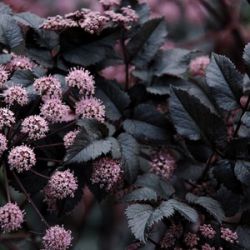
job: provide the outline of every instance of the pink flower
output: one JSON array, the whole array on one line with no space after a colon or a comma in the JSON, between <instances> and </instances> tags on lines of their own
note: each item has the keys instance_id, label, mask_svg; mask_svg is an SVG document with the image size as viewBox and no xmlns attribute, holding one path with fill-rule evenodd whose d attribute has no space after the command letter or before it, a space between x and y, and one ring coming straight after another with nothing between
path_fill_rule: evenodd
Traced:
<instances>
[{"instance_id":1,"label":"pink flower","mask_svg":"<svg viewBox=\"0 0 250 250\"><path fill-rule=\"evenodd\" d=\"M4 70L6 69L2 66L0 66L0 88L2 88L7 80L8 80L9 74L7 70Z\"/></svg>"},{"instance_id":2,"label":"pink flower","mask_svg":"<svg viewBox=\"0 0 250 250\"><path fill-rule=\"evenodd\" d=\"M72 146L78 133L81 131L78 130L73 130L75 131L71 131L66 134L63 139L65 148L68 148Z\"/></svg>"},{"instance_id":3,"label":"pink flower","mask_svg":"<svg viewBox=\"0 0 250 250\"><path fill-rule=\"evenodd\" d=\"M175 160L173 156L165 149L166 150L161 150L154 153L153 154L151 158L150 164L151 166L151 172L152 172L168 180L169 179L171 178L176 167Z\"/></svg>"},{"instance_id":4,"label":"pink flower","mask_svg":"<svg viewBox=\"0 0 250 250\"><path fill-rule=\"evenodd\" d=\"M30 139L37 140L45 137L47 132L49 131L49 129L47 121L42 117L37 115L33 115L26 118L24 120L21 125L21 132L27 134Z\"/></svg>"},{"instance_id":5,"label":"pink flower","mask_svg":"<svg viewBox=\"0 0 250 250\"><path fill-rule=\"evenodd\" d=\"M62 101L58 99L50 99L52 100L47 100L42 106L40 110L41 110L41 115L48 121L54 123L61 122L65 121L65 117L66 117L69 115L70 111L70 107L62 103Z\"/></svg>"},{"instance_id":6,"label":"pink flower","mask_svg":"<svg viewBox=\"0 0 250 250\"><path fill-rule=\"evenodd\" d=\"M11 170L15 169L17 172L21 173L21 172L30 170L36 163L36 157L34 151L30 147L23 145L22 146L18 146L13 148L10 152L8 157L8 161Z\"/></svg>"},{"instance_id":7,"label":"pink flower","mask_svg":"<svg viewBox=\"0 0 250 250\"><path fill-rule=\"evenodd\" d=\"M123 22L125 28L129 29L132 23L136 22L138 19L139 18L137 14L131 7L132 6L128 6L126 7L122 7L121 10L122 13L125 18Z\"/></svg>"},{"instance_id":8,"label":"pink flower","mask_svg":"<svg viewBox=\"0 0 250 250\"><path fill-rule=\"evenodd\" d=\"M67 197L74 197L75 191L76 191L78 187L78 183L76 177L68 170L64 170L66 171L56 171L51 177L45 189L45 192L46 200L51 199L59 199L59 200L63 199Z\"/></svg>"},{"instance_id":9,"label":"pink flower","mask_svg":"<svg viewBox=\"0 0 250 250\"><path fill-rule=\"evenodd\" d=\"M193 247L197 245L199 240L199 238L196 234L188 232L185 236L184 239L185 244L189 247Z\"/></svg>"},{"instance_id":10,"label":"pink flower","mask_svg":"<svg viewBox=\"0 0 250 250\"><path fill-rule=\"evenodd\" d=\"M44 97L41 98L45 101L51 99L59 99L62 97L62 93L60 81L56 78L52 76L45 76L47 77L42 77L35 80L33 85L36 92L37 92Z\"/></svg>"},{"instance_id":11,"label":"pink flower","mask_svg":"<svg viewBox=\"0 0 250 250\"><path fill-rule=\"evenodd\" d=\"M210 58L207 56L201 56L194 59L192 59L189 65L189 69L192 76L204 76L207 67L210 62Z\"/></svg>"},{"instance_id":12,"label":"pink flower","mask_svg":"<svg viewBox=\"0 0 250 250\"><path fill-rule=\"evenodd\" d=\"M6 108L0 108L0 130L4 128L5 127L11 127L15 122L15 118L14 113L10 110Z\"/></svg>"},{"instance_id":13,"label":"pink flower","mask_svg":"<svg viewBox=\"0 0 250 250\"><path fill-rule=\"evenodd\" d=\"M216 234L216 232L210 224L205 224L201 225L199 229L201 233L201 235L205 237L205 238L212 239L213 239Z\"/></svg>"},{"instance_id":14,"label":"pink flower","mask_svg":"<svg viewBox=\"0 0 250 250\"><path fill-rule=\"evenodd\" d=\"M83 98L78 102L76 104L76 109L75 111L77 115L82 117L83 118L91 119L95 119L101 122L104 122L105 118L105 107L102 103L102 101L94 97L91 97L87 98Z\"/></svg>"},{"instance_id":15,"label":"pink flower","mask_svg":"<svg viewBox=\"0 0 250 250\"><path fill-rule=\"evenodd\" d=\"M3 231L8 233L12 231L14 231L20 228L21 228L21 224L23 223L24 219L24 212L20 210L16 203L14 203L8 202L8 203L1 207L0 208L0 225Z\"/></svg>"},{"instance_id":16,"label":"pink flower","mask_svg":"<svg viewBox=\"0 0 250 250\"><path fill-rule=\"evenodd\" d=\"M67 250L71 246L72 238L72 234L70 230L65 230L63 226L55 225L46 230L46 232L43 238L42 237L43 250Z\"/></svg>"},{"instance_id":17,"label":"pink flower","mask_svg":"<svg viewBox=\"0 0 250 250\"><path fill-rule=\"evenodd\" d=\"M180 238L183 232L183 226L180 224L173 224L169 227L169 230L176 238Z\"/></svg>"},{"instance_id":18,"label":"pink flower","mask_svg":"<svg viewBox=\"0 0 250 250\"><path fill-rule=\"evenodd\" d=\"M58 31L56 30L61 30L65 28L73 27L77 27L78 26L77 22L74 21L70 19L64 18L62 16L58 15L53 17L48 17L43 23L41 26L42 29L51 30Z\"/></svg>"},{"instance_id":19,"label":"pink flower","mask_svg":"<svg viewBox=\"0 0 250 250\"><path fill-rule=\"evenodd\" d=\"M222 227L221 230L221 238L228 242L232 243L236 243L238 239L238 237L237 233L232 231L231 229Z\"/></svg>"},{"instance_id":20,"label":"pink flower","mask_svg":"<svg viewBox=\"0 0 250 250\"><path fill-rule=\"evenodd\" d=\"M4 93L4 100L6 104L12 105L16 103L17 104L21 106L28 104L29 100L27 90L20 86L11 86L13 87L9 87Z\"/></svg>"},{"instance_id":21,"label":"pink flower","mask_svg":"<svg viewBox=\"0 0 250 250\"><path fill-rule=\"evenodd\" d=\"M100 14L102 13L95 11L85 10L85 13L84 18L80 19L78 22L80 27L84 29L87 32L91 34L100 33L98 32L102 31L106 24L108 23L109 19L109 18L103 15Z\"/></svg>"},{"instance_id":22,"label":"pink flower","mask_svg":"<svg viewBox=\"0 0 250 250\"><path fill-rule=\"evenodd\" d=\"M120 24L124 26L125 29L130 29L132 23L136 22L138 20L138 16L135 11L130 7L132 6L128 6L126 7L122 7L121 9L121 13L117 13L112 10L106 11L105 12L106 15L110 20L111 21L116 24Z\"/></svg>"},{"instance_id":23,"label":"pink flower","mask_svg":"<svg viewBox=\"0 0 250 250\"><path fill-rule=\"evenodd\" d=\"M121 179L121 178L123 171L122 171L120 163L116 160L112 159L108 157L104 157L99 159L98 159L93 162L93 170L92 174L91 181L94 184L98 184L99 187L107 192L112 191Z\"/></svg>"},{"instance_id":24,"label":"pink flower","mask_svg":"<svg viewBox=\"0 0 250 250\"><path fill-rule=\"evenodd\" d=\"M174 235L169 232L167 232L164 236L162 240L160 242L161 248L165 249L167 248L171 248L175 245L176 241L176 239Z\"/></svg>"},{"instance_id":25,"label":"pink flower","mask_svg":"<svg viewBox=\"0 0 250 250\"><path fill-rule=\"evenodd\" d=\"M93 76L92 77L89 71L84 69L85 68L73 68L65 79L69 87L75 87L79 89L80 94L93 95L95 91L95 84Z\"/></svg>"},{"instance_id":26,"label":"pink flower","mask_svg":"<svg viewBox=\"0 0 250 250\"><path fill-rule=\"evenodd\" d=\"M204 250L216 250L215 247L211 247L209 244L205 243L206 244L202 245L201 249Z\"/></svg>"},{"instance_id":27,"label":"pink flower","mask_svg":"<svg viewBox=\"0 0 250 250\"><path fill-rule=\"evenodd\" d=\"M7 151L7 144L8 142L5 136L6 135L4 135L0 133L0 155L1 157L3 153L6 149Z\"/></svg>"},{"instance_id":28,"label":"pink flower","mask_svg":"<svg viewBox=\"0 0 250 250\"><path fill-rule=\"evenodd\" d=\"M14 55L13 59L11 60L10 65L9 64L11 70L32 70L32 69L34 66L34 64L29 58L24 56Z\"/></svg>"}]
</instances>

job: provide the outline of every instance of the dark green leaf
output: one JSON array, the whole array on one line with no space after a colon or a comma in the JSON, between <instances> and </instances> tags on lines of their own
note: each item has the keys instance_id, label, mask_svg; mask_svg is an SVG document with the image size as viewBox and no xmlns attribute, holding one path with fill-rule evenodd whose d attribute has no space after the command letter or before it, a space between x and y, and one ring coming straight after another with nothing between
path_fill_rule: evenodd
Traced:
<instances>
[{"instance_id":1,"label":"dark green leaf","mask_svg":"<svg viewBox=\"0 0 250 250\"><path fill-rule=\"evenodd\" d=\"M9 6L3 3L0 3L0 14L12 14L12 11Z\"/></svg>"},{"instance_id":2,"label":"dark green leaf","mask_svg":"<svg viewBox=\"0 0 250 250\"><path fill-rule=\"evenodd\" d=\"M238 236L239 244L245 248L246 249L250 249L250 230L249 226L244 226L244 225L242 226L238 226L236 231Z\"/></svg>"},{"instance_id":3,"label":"dark green leaf","mask_svg":"<svg viewBox=\"0 0 250 250\"><path fill-rule=\"evenodd\" d=\"M12 56L9 54L1 54L0 57L0 64L5 64L9 62L11 60Z\"/></svg>"},{"instance_id":4,"label":"dark green leaf","mask_svg":"<svg viewBox=\"0 0 250 250\"><path fill-rule=\"evenodd\" d=\"M189 193L186 196L186 200L187 198L188 202L193 203L202 207L203 208L210 214L219 222L221 223L224 220L225 216L224 212L221 207L221 206L217 201L210 197L202 196L199 197L192 194L193 193Z\"/></svg>"},{"instance_id":5,"label":"dark green leaf","mask_svg":"<svg viewBox=\"0 0 250 250\"><path fill-rule=\"evenodd\" d=\"M142 27L129 42L127 46L127 48L129 56L129 61L132 61L133 64L140 67L147 64L149 62L150 62L158 50L164 42L167 34L166 27L166 25L164 19L154 19L145 23Z\"/></svg>"},{"instance_id":6,"label":"dark green leaf","mask_svg":"<svg viewBox=\"0 0 250 250\"><path fill-rule=\"evenodd\" d=\"M161 127L165 127L166 125L166 120L164 115L158 111L157 111L155 106L148 104L141 104L134 108L134 115L132 116L136 117L137 120L147 122L153 125Z\"/></svg>"},{"instance_id":7,"label":"dark green leaf","mask_svg":"<svg viewBox=\"0 0 250 250\"><path fill-rule=\"evenodd\" d=\"M169 75L180 77L184 77L187 71L188 66L191 58L194 53L194 52L184 49L175 48L175 49L168 50L164 51L160 51L156 57L155 64L154 62L155 75L157 76L161 76L166 74Z\"/></svg>"},{"instance_id":8,"label":"dark green leaf","mask_svg":"<svg viewBox=\"0 0 250 250\"><path fill-rule=\"evenodd\" d=\"M125 108L127 108L130 102L130 99L126 92L123 91L116 82L111 81L107 81L103 79L101 79L98 85L99 87L96 91L96 96L102 100L105 106L106 113L106 117L112 121L115 121L120 119Z\"/></svg>"},{"instance_id":9,"label":"dark green leaf","mask_svg":"<svg viewBox=\"0 0 250 250\"><path fill-rule=\"evenodd\" d=\"M23 38L22 33L20 28L17 24L13 17L7 14L1 14L0 17L0 42L10 47L11 48L15 48L22 44L23 42Z\"/></svg>"},{"instance_id":10,"label":"dark green leaf","mask_svg":"<svg viewBox=\"0 0 250 250\"><path fill-rule=\"evenodd\" d=\"M159 207L156 208L153 212L148 222L148 226L150 227L156 223L157 223L163 219L164 218L168 219L169 217L173 216L175 212L174 208L171 203L172 202L165 201L167 202L162 202Z\"/></svg>"},{"instance_id":11,"label":"dark green leaf","mask_svg":"<svg viewBox=\"0 0 250 250\"><path fill-rule=\"evenodd\" d=\"M142 187L142 188L137 189L133 191L124 197L127 202L136 201L156 201L157 199L157 195L155 191L151 189L146 187Z\"/></svg>"},{"instance_id":12,"label":"dark green leaf","mask_svg":"<svg viewBox=\"0 0 250 250\"><path fill-rule=\"evenodd\" d=\"M236 178L234 172L234 168L233 163L227 160L222 160L218 162L217 163L213 169L213 173L216 178L219 182L223 184L229 189L235 192L236 190L240 188L240 183Z\"/></svg>"},{"instance_id":13,"label":"dark green leaf","mask_svg":"<svg viewBox=\"0 0 250 250\"><path fill-rule=\"evenodd\" d=\"M235 165L234 171L237 179L244 184L249 186L250 184L250 162L238 160Z\"/></svg>"},{"instance_id":14,"label":"dark green leaf","mask_svg":"<svg viewBox=\"0 0 250 250\"><path fill-rule=\"evenodd\" d=\"M242 95L243 87L243 76L236 70L235 66L229 59L224 56L213 54L211 60L211 62L207 68L206 73L206 77L207 83L211 90L211 93L214 97L217 103L221 109L229 111L240 107L240 99Z\"/></svg>"},{"instance_id":15,"label":"dark green leaf","mask_svg":"<svg viewBox=\"0 0 250 250\"><path fill-rule=\"evenodd\" d=\"M133 204L135 205L130 205L126 210L126 215L128 219L128 223L130 228L136 239L141 240L139 241L145 242L145 232L147 223L153 211L153 208L149 205L137 204Z\"/></svg>"},{"instance_id":16,"label":"dark green leaf","mask_svg":"<svg viewBox=\"0 0 250 250\"><path fill-rule=\"evenodd\" d=\"M96 159L102 155L105 155L111 151L111 146L112 146L110 141L106 139L102 139L104 140L97 140L92 142L86 146L84 145L86 144L78 144L79 142L79 140L75 140L77 141L72 145L73 150L75 150L76 146L79 150L79 152L77 153L71 158L66 162L69 163L78 163L85 162Z\"/></svg>"},{"instance_id":17,"label":"dark green leaf","mask_svg":"<svg viewBox=\"0 0 250 250\"><path fill-rule=\"evenodd\" d=\"M147 187L157 192L157 195L165 199L168 199L175 191L172 185L171 184L164 181L158 176L154 174L149 173L138 177L136 182L135 185L143 187Z\"/></svg>"},{"instance_id":18,"label":"dark green leaf","mask_svg":"<svg viewBox=\"0 0 250 250\"><path fill-rule=\"evenodd\" d=\"M148 141L163 142L168 141L169 137L166 130L156 126L149 123L140 121L127 119L123 123L123 127L126 132L131 134L136 138L143 141Z\"/></svg>"},{"instance_id":19,"label":"dark green leaf","mask_svg":"<svg viewBox=\"0 0 250 250\"><path fill-rule=\"evenodd\" d=\"M171 199L167 201L167 203L172 205L175 210L181 214L184 218L193 223L196 223L198 220L199 216L197 212L192 208L186 204L173 199Z\"/></svg>"},{"instance_id":20,"label":"dark green leaf","mask_svg":"<svg viewBox=\"0 0 250 250\"><path fill-rule=\"evenodd\" d=\"M18 70L16 71L15 71L10 80L10 82L22 85L22 86L26 87L32 84L33 84L35 77L34 73L32 71L28 70Z\"/></svg>"},{"instance_id":21,"label":"dark green leaf","mask_svg":"<svg viewBox=\"0 0 250 250\"><path fill-rule=\"evenodd\" d=\"M250 126L250 112L248 111L246 112L245 112L241 119L242 124L243 124L249 128Z\"/></svg>"},{"instance_id":22,"label":"dark green leaf","mask_svg":"<svg viewBox=\"0 0 250 250\"><path fill-rule=\"evenodd\" d=\"M199 140L202 138L219 148L223 148L227 141L227 137L225 125L222 119L214 112L213 112L209 106L205 105L205 102L200 100L199 98L191 94L186 90L179 88L174 88L171 94L170 103L170 110L171 116L173 120L178 133L186 137L191 140Z\"/></svg>"},{"instance_id":23,"label":"dark green leaf","mask_svg":"<svg viewBox=\"0 0 250 250\"><path fill-rule=\"evenodd\" d=\"M64 47L66 48L62 47L63 55L64 59L68 62L75 64L81 65L86 67L87 66L93 65L100 62L110 56L108 55L113 53L113 47L115 44L117 38L117 34L113 33L113 34L105 36L90 42L86 42L85 44L74 45L73 43L70 48Z\"/></svg>"},{"instance_id":24,"label":"dark green leaf","mask_svg":"<svg viewBox=\"0 0 250 250\"><path fill-rule=\"evenodd\" d=\"M135 179L137 175L139 168L139 161L138 157L139 153L139 146L136 140L130 135L126 133L123 133L119 135L118 140L119 141L121 146L122 160L122 164L125 172L125 176L126 180L130 183L134 182Z\"/></svg>"},{"instance_id":25,"label":"dark green leaf","mask_svg":"<svg viewBox=\"0 0 250 250\"><path fill-rule=\"evenodd\" d=\"M39 29L40 25L43 23L44 19L32 13L28 12L24 12L16 14L14 18L17 20L15 21L22 23L24 25L29 26L35 29Z\"/></svg>"},{"instance_id":26,"label":"dark green leaf","mask_svg":"<svg viewBox=\"0 0 250 250\"><path fill-rule=\"evenodd\" d=\"M248 43L245 47L244 49L243 58L246 65L248 76L250 76L250 43Z\"/></svg>"}]
</instances>

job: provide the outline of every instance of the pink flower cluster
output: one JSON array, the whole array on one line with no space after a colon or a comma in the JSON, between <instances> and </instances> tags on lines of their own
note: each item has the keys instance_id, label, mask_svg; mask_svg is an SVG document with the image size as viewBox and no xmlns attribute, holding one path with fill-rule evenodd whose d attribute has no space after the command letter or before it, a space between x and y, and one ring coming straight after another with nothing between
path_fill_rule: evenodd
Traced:
<instances>
[{"instance_id":1,"label":"pink flower cluster","mask_svg":"<svg viewBox=\"0 0 250 250\"><path fill-rule=\"evenodd\" d=\"M28 57L16 55L13 55L13 57L11 61L8 66L9 67L11 71L20 70L32 70L32 69L35 65Z\"/></svg>"},{"instance_id":2,"label":"pink flower cluster","mask_svg":"<svg viewBox=\"0 0 250 250\"><path fill-rule=\"evenodd\" d=\"M205 243L205 244L201 246L201 250L216 250L216 248L211 246L207 243Z\"/></svg>"},{"instance_id":3,"label":"pink flower cluster","mask_svg":"<svg viewBox=\"0 0 250 250\"><path fill-rule=\"evenodd\" d=\"M55 225L46 230L46 232L42 239L43 249L44 250L66 250L70 248L72 240L72 234L70 230L66 230L63 226Z\"/></svg>"},{"instance_id":4,"label":"pink flower cluster","mask_svg":"<svg viewBox=\"0 0 250 250\"><path fill-rule=\"evenodd\" d=\"M151 172L152 172L168 180L169 179L171 178L176 167L175 160L171 153L167 150L165 149L153 153L150 163L151 167Z\"/></svg>"},{"instance_id":5,"label":"pink flower cluster","mask_svg":"<svg viewBox=\"0 0 250 250\"><path fill-rule=\"evenodd\" d=\"M0 108L0 130L1 130L5 127L11 127L15 122L15 117L14 113L10 110L6 108Z\"/></svg>"},{"instance_id":6,"label":"pink flower cluster","mask_svg":"<svg viewBox=\"0 0 250 250\"><path fill-rule=\"evenodd\" d=\"M167 232L162 239L160 243L161 247L161 248L165 249L170 248L174 246L176 242L176 238L175 237L172 233L168 232Z\"/></svg>"},{"instance_id":7,"label":"pink flower cluster","mask_svg":"<svg viewBox=\"0 0 250 250\"><path fill-rule=\"evenodd\" d=\"M76 22L73 20L66 18L61 17L63 16L57 15L53 17L48 17L44 22L41 27L44 29L49 30L53 30L55 31L65 29L65 28L76 27L78 26L77 22Z\"/></svg>"},{"instance_id":8,"label":"pink flower cluster","mask_svg":"<svg viewBox=\"0 0 250 250\"><path fill-rule=\"evenodd\" d=\"M35 80L33 85L35 90L41 95L43 100L45 101L51 99L59 99L62 97L62 93L60 81L56 78L52 76L45 76Z\"/></svg>"},{"instance_id":9,"label":"pink flower cluster","mask_svg":"<svg viewBox=\"0 0 250 250\"><path fill-rule=\"evenodd\" d=\"M185 236L184 239L185 244L189 247L195 247L198 243L199 239L200 240L198 236L196 234L188 232Z\"/></svg>"},{"instance_id":10,"label":"pink flower cluster","mask_svg":"<svg viewBox=\"0 0 250 250\"><path fill-rule=\"evenodd\" d=\"M66 134L63 139L65 148L68 148L72 146L78 133L81 131L78 130L73 130L75 131L71 131Z\"/></svg>"},{"instance_id":11,"label":"pink flower cluster","mask_svg":"<svg viewBox=\"0 0 250 250\"><path fill-rule=\"evenodd\" d=\"M6 136L0 133L0 157L1 157L4 151L7 150L7 146L8 140L7 142Z\"/></svg>"},{"instance_id":12,"label":"pink flower cluster","mask_svg":"<svg viewBox=\"0 0 250 250\"><path fill-rule=\"evenodd\" d=\"M84 9L85 13L84 18L80 19L78 22L80 27L90 34L93 34L101 32L107 24L109 20L108 17L107 17L103 15L99 12L97 11L92 11Z\"/></svg>"},{"instance_id":13,"label":"pink flower cluster","mask_svg":"<svg viewBox=\"0 0 250 250\"><path fill-rule=\"evenodd\" d=\"M100 33L104 28L109 26L111 23L119 25L123 25L128 30L132 24L138 20L138 16L134 10L129 6L121 8L121 13L114 12L113 10L104 11L103 13L97 11L93 11L89 9L84 9L67 14L63 17L59 15L52 17L47 18L41 26L41 28L49 30L60 30L65 29L71 27L79 27L83 29L88 33L93 34ZM119 4L119 1L115 0L110 1L102 1L103 6L109 6Z\"/></svg>"},{"instance_id":14,"label":"pink flower cluster","mask_svg":"<svg viewBox=\"0 0 250 250\"><path fill-rule=\"evenodd\" d=\"M2 66L0 66L0 88L2 88L7 80L8 80L9 74L7 70Z\"/></svg>"},{"instance_id":15,"label":"pink flower cluster","mask_svg":"<svg viewBox=\"0 0 250 250\"><path fill-rule=\"evenodd\" d=\"M210 58L207 56L201 56L191 60L189 67L189 70L192 76L204 76L207 67L210 62Z\"/></svg>"},{"instance_id":16,"label":"pink flower cluster","mask_svg":"<svg viewBox=\"0 0 250 250\"><path fill-rule=\"evenodd\" d=\"M232 243L236 243L238 239L238 237L237 233L232 231L232 230L228 228L222 227L221 230L221 238L228 242Z\"/></svg>"},{"instance_id":17,"label":"pink flower cluster","mask_svg":"<svg viewBox=\"0 0 250 250\"><path fill-rule=\"evenodd\" d=\"M12 231L14 231L20 228L21 228L21 224L23 223L24 219L24 212L21 210L20 209L16 203L7 202L4 206L0 207L0 226L3 231L8 233Z\"/></svg>"},{"instance_id":18,"label":"pink flower cluster","mask_svg":"<svg viewBox=\"0 0 250 250\"><path fill-rule=\"evenodd\" d=\"M41 115L48 121L52 123L62 122L65 121L65 117L70 113L70 107L62 102L60 99L49 99L42 105L40 111L41 111Z\"/></svg>"},{"instance_id":19,"label":"pink flower cluster","mask_svg":"<svg viewBox=\"0 0 250 250\"><path fill-rule=\"evenodd\" d=\"M48 182L48 183L44 189L45 200L48 204L48 207L52 210L56 209L55 208L55 204L56 200L60 200L64 199L68 197L74 197L76 191L78 187L78 182L75 176L68 170L64 170L66 171L57 171L51 176L49 181Z\"/></svg>"},{"instance_id":20,"label":"pink flower cluster","mask_svg":"<svg viewBox=\"0 0 250 250\"><path fill-rule=\"evenodd\" d=\"M199 229L201 233L201 235L205 237L205 238L212 239L215 237L216 233L216 232L210 224L205 224L201 225Z\"/></svg>"},{"instance_id":21,"label":"pink flower cluster","mask_svg":"<svg viewBox=\"0 0 250 250\"><path fill-rule=\"evenodd\" d=\"M76 87L79 91L80 94L93 95L95 92L95 84L93 76L91 75L89 71L83 68L72 68L68 74L65 79L69 87Z\"/></svg>"},{"instance_id":22,"label":"pink flower cluster","mask_svg":"<svg viewBox=\"0 0 250 250\"><path fill-rule=\"evenodd\" d=\"M4 101L5 103L10 105L17 104L21 106L27 105L29 101L28 96L27 90L20 86L11 86L13 87L9 87L4 93Z\"/></svg>"},{"instance_id":23,"label":"pink flower cluster","mask_svg":"<svg viewBox=\"0 0 250 250\"><path fill-rule=\"evenodd\" d=\"M126 29L130 29L131 25L138 20L138 16L134 10L129 6L127 7L122 7L121 9L121 13L114 12L113 10L109 10L105 12L105 13L114 24L120 24Z\"/></svg>"},{"instance_id":24,"label":"pink flower cluster","mask_svg":"<svg viewBox=\"0 0 250 250\"><path fill-rule=\"evenodd\" d=\"M10 152L8 156L8 161L11 170L15 169L17 172L21 173L21 172L30 170L36 163L36 156L33 150L29 147L25 145L21 145L23 146L18 146L13 148Z\"/></svg>"},{"instance_id":25,"label":"pink flower cluster","mask_svg":"<svg viewBox=\"0 0 250 250\"><path fill-rule=\"evenodd\" d=\"M91 119L95 119L101 122L104 122L105 118L105 107L102 103L102 101L94 97L85 97L80 100L80 101L76 103L76 111L75 109L76 115L77 115L83 118Z\"/></svg>"},{"instance_id":26,"label":"pink flower cluster","mask_svg":"<svg viewBox=\"0 0 250 250\"><path fill-rule=\"evenodd\" d=\"M109 192L113 190L117 185L121 179L123 171L122 171L120 163L116 160L112 159L108 157L103 157L99 159L98 159L93 162L93 170L92 174L91 181L93 184L97 184L100 188L106 190L104 191Z\"/></svg>"},{"instance_id":27,"label":"pink flower cluster","mask_svg":"<svg viewBox=\"0 0 250 250\"><path fill-rule=\"evenodd\" d=\"M38 115L33 115L26 118L25 118L21 125L21 132L28 135L29 139L38 140L45 137L47 132L49 131L49 129L47 121L42 117Z\"/></svg>"}]
</instances>

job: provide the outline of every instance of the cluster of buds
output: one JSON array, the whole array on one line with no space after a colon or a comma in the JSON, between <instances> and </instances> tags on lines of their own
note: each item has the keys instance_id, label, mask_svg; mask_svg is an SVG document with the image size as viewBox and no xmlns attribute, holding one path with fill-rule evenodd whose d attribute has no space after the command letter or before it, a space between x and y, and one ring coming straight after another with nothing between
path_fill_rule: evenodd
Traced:
<instances>
[{"instance_id":1,"label":"cluster of buds","mask_svg":"<svg viewBox=\"0 0 250 250\"><path fill-rule=\"evenodd\" d=\"M176 167L176 164L175 159L173 156L167 149L162 149L164 150L157 151L152 154L151 161L150 160L151 172L152 172L164 178L164 179L169 180L172 176Z\"/></svg>"},{"instance_id":2,"label":"cluster of buds","mask_svg":"<svg viewBox=\"0 0 250 250\"><path fill-rule=\"evenodd\" d=\"M111 24L116 25L122 25L124 28L129 29L133 23L138 20L138 16L134 10L129 6L125 7L122 7L119 13L112 10L107 10L102 13L97 11L93 11L89 9L84 9L76 11L72 13L69 13L64 16L57 15L57 16L47 18L41 26L42 29L59 31L65 29L74 27L78 27L91 34L97 34L101 32L105 27L109 27ZM103 6L110 7L108 6L118 5L120 1L114 0L110 1L102 1Z\"/></svg>"}]
</instances>

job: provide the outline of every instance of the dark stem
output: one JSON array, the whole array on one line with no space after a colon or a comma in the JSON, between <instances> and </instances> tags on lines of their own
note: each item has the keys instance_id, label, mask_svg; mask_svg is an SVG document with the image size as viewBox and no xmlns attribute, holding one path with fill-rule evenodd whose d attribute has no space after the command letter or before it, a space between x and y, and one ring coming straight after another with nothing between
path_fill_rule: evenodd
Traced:
<instances>
[{"instance_id":1,"label":"dark stem","mask_svg":"<svg viewBox=\"0 0 250 250\"><path fill-rule=\"evenodd\" d=\"M24 239L30 236L30 234L29 233L25 233L21 232L19 233L10 234L4 235L4 234L0 236L0 241L9 241L9 240L11 241L20 239Z\"/></svg>"},{"instance_id":2,"label":"dark stem","mask_svg":"<svg viewBox=\"0 0 250 250\"><path fill-rule=\"evenodd\" d=\"M47 226L45 227L49 227L49 225L45 218L43 216L40 212L39 210L33 201L23 185L19 178L14 171L12 173L16 181L20 187L24 194L26 198L36 212L40 218L42 222Z\"/></svg>"},{"instance_id":3,"label":"dark stem","mask_svg":"<svg viewBox=\"0 0 250 250\"><path fill-rule=\"evenodd\" d=\"M6 193L7 201L10 202L11 201L10 196L9 186L8 183L7 171L4 165L3 170L4 174L4 178Z\"/></svg>"},{"instance_id":4,"label":"dark stem","mask_svg":"<svg viewBox=\"0 0 250 250\"><path fill-rule=\"evenodd\" d=\"M35 148L45 148L58 146L62 146L65 144L61 143L53 143L55 144L51 144L39 145L33 147Z\"/></svg>"},{"instance_id":5,"label":"dark stem","mask_svg":"<svg viewBox=\"0 0 250 250\"><path fill-rule=\"evenodd\" d=\"M152 244L156 246L157 249L161 249L161 248L160 244L159 244L152 239L150 238L148 238L148 239Z\"/></svg>"},{"instance_id":6,"label":"dark stem","mask_svg":"<svg viewBox=\"0 0 250 250\"><path fill-rule=\"evenodd\" d=\"M51 178L49 177L44 175L32 169L30 169L30 173L31 172L36 175L45 179L49 180Z\"/></svg>"},{"instance_id":7,"label":"dark stem","mask_svg":"<svg viewBox=\"0 0 250 250\"><path fill-rule=\"evenodd\" d=\"M240 128L242 123L241 121L243 116L247 110L250 102L250 97L249 95L246 103L246 104L243 108L242 113L239 120L236 128L234 132L233 137L236 137Z\"/></svg>"},{"instance_id":8,"label":"dark stem","mask_svg":"<svg viewBox=\"0 0 250 250\"><path fill-rule=\"evenodd\" d=\"M60 164L64 162L61 160L47 158L39 157L38 156L37 160L45 161L49 161L57 163L61 163Z\"/></svg>"},{"instance_id":9,"label":"dark stem","mask_svg":"<svg viewBox=\"0 0 250 250\"><path fill-rule=\"evenodd\" d=\"M47 137L55 134L73 125L75 125L76 121L72 121L74 122L71 122L63 127L61 127L58 129L57 129L49 134L48 133Z\"/></svg>"},{"instance_id":10,"label":"dark stem","mask_svg":"<svg viewBox=\"0 0 250 250\"><path fill-rule=\"evenodd\" d=\"M206 176L212 163L213 158L218 154L215 152L213 152L209 157L206 163L205 169L204 170L202 174L196 183L198 183L202 181Z\"/></svg>"}]
</instances>

